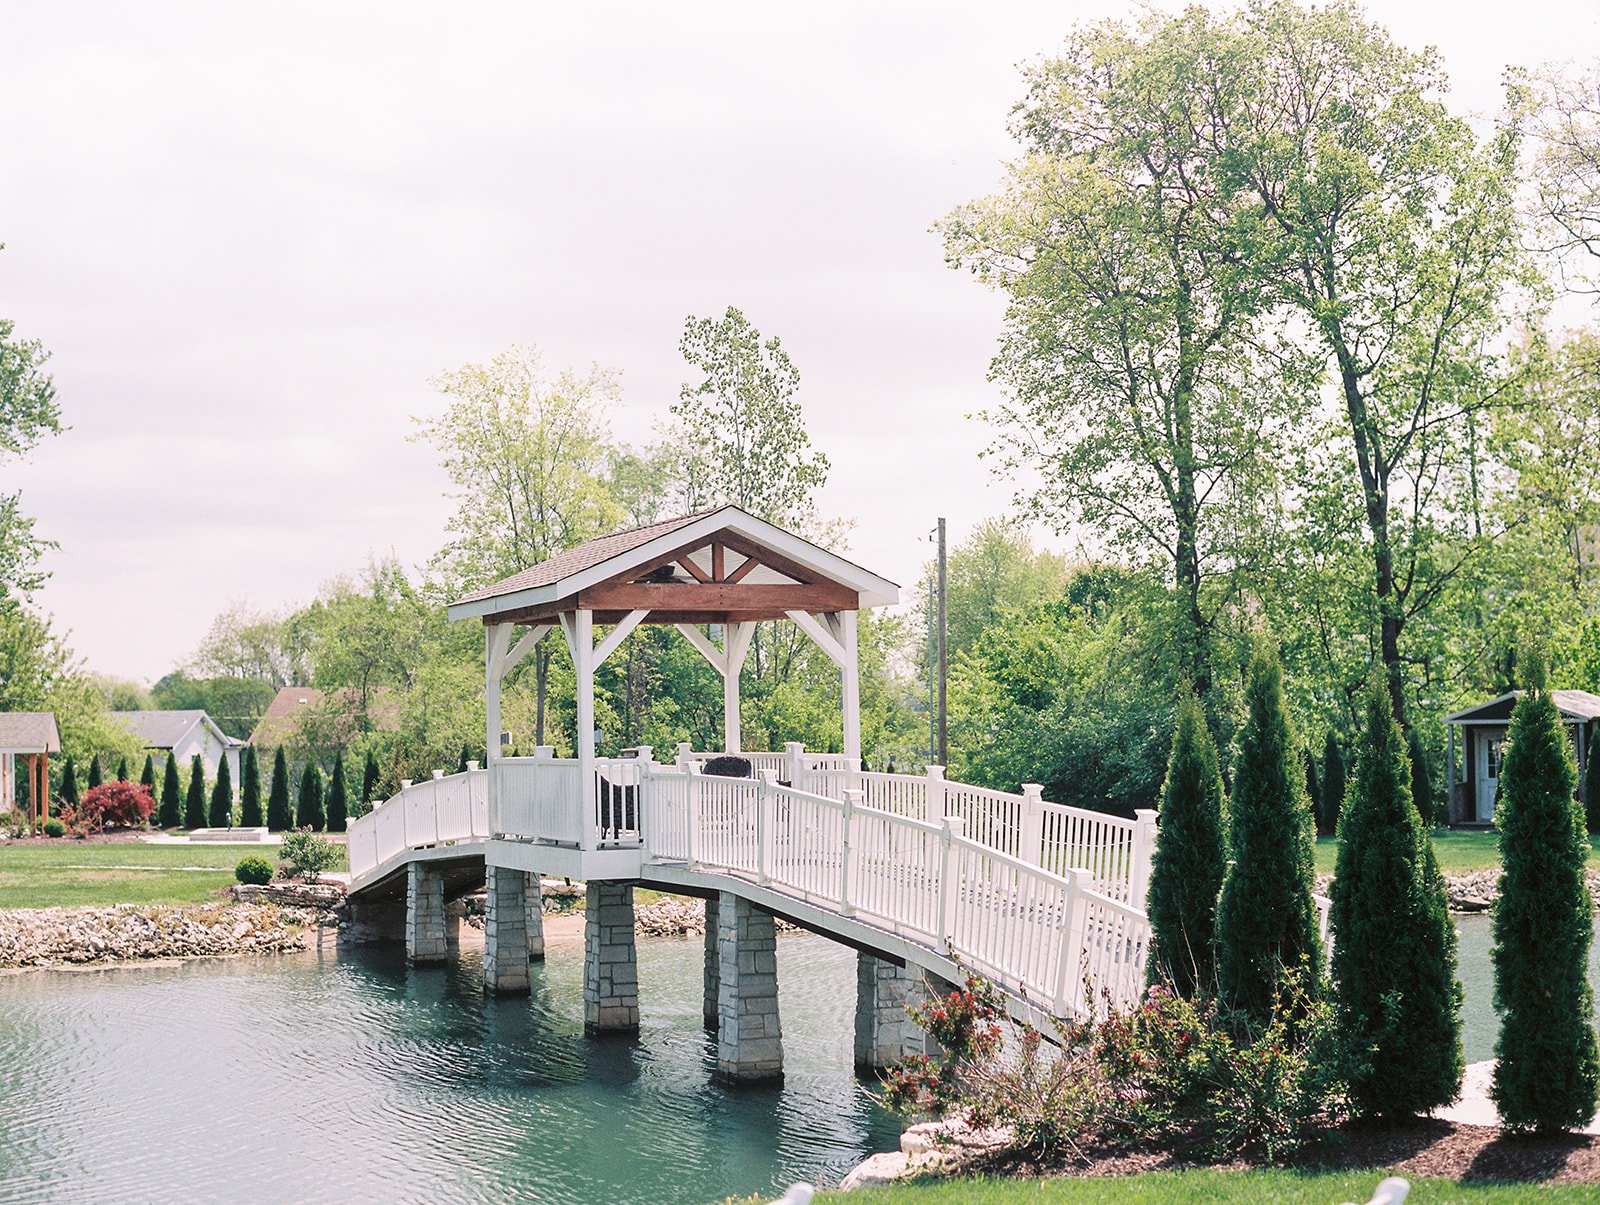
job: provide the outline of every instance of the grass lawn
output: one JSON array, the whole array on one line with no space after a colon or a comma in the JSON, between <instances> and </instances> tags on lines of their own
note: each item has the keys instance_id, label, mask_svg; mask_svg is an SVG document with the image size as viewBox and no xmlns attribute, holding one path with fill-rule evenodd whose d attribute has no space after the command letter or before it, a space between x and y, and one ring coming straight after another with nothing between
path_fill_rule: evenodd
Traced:
<instances>
[{"instance_id":1,"label":"grass lawn","mask_svg":"<svg viewBox=\"0 0 1600 1205\"><path fill-rule=\"evenodd\" d=\"M1170 1202L1220 1202L1283 1205L1329 1205L1346 1201L1367 1202L1385 1173L1381 1171L1316 1173L1277 1170L1240 1172L1197 1171L1157 1172L1125 1177L998 1180L962 1179L824 1194L820 1198L858 1205L1028 1205L1061 1202L1076 1205L1165 1205ZM1594 1202L1598 1193L1593 1185L1551 1186L1529 1185L1459 1185L1451 1181L1407 1177L1412 1186L1406 1205L1494 1205L1533 1202Z\"/></svg>"},{"instance_id":2,"label":"grass lawn","mask_svg":"<svg viewBox=\"0 0 1600 1205\"><path fill-rule=\"evenodd\" d=\"M213 900L234 880L233 869L240 859L253 853L275 860L276 847L196 845L95 844L65 839L45 845L0 845L0 909L133 903L181 904ZM341 846L335 871L346 868L345 851Z\"/></svg>"},{"instance_id":3,"label":"grass lawn","mask_svg":"<svg viewBox=\"0 0 1600 1205\"><path fill-rule=\"evenodd\" d=\"M1497 867L1500 863L1497 833L1435 829L1433 835L1434 847L1443 872L1450 875ZM1338 845L1334 838L1317 838L1315 859L1317 874L1330 874L1334 871ZM1588 866L1600 870L1600 836L1591 836Z\"/></svg>"}]
</instances>

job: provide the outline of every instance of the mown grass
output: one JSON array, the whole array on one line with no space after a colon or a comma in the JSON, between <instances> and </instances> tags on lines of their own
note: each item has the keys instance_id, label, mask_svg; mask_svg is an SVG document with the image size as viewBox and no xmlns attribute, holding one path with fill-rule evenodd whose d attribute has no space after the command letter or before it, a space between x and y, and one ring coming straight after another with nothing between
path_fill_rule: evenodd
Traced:
<instances>
[{"instance_id":1,"label":"mown grass","mask_svg":"<svg viewBox=\"0 0 1600 1205\"><path fill-rule=\"evenodd\" d=\"M1323 1173L1277 1170L1234 1172L1191 1170L1104 1178L1082 1177L999 1180L977 1179L932 1180L882 1188L860 1189L847 1194L825 1193L819 1198L857 1205L1010 1205L1070 1202L1074 1205L1167 1205L1171 1202L1228 1202L1237 1205L1332 1205L1337 1202L1367 1201L1386 1174L1383 1170ZM1594 1202L1599 1194L1594 1186L1495 1185L1462 1185L1446 1180L1407 1177L1413 1185L1406 1205L1512 1205L1529 1202Z\"/></svg>"},{"instance_id":2,"label":"mown grass","mask_svg":"<svg viewBox=\"0 0 1600 1205\"><path fill-rule=\"evenodd\" d=\"M0 909L122 904L185 904L217 899L234 880L233 869L240 859L253 853L275 861L276 848L235 845L193 845L91 844L66 838L44 845L0 845ZM347 866L341 846L338 871Z\"/></svg>"},{"instance_id":3,"label":"mown grass","mask_svg":"<svg viewBox=\"0 0 1600 1205\"><path fill-rule=\"evenodd\" d=\"M1500 858L1497 832L1468 832L1437 829L1433 833L1434 848L1442 870L1446 875L1457 875L1500 866ZM1333 874L1337 855L1337 840L1326 836L1316 841L1316 871L1321 874ZM1600 870L1600 836L1591 836L1588 866Z\"/></svg>"}]
</instances>

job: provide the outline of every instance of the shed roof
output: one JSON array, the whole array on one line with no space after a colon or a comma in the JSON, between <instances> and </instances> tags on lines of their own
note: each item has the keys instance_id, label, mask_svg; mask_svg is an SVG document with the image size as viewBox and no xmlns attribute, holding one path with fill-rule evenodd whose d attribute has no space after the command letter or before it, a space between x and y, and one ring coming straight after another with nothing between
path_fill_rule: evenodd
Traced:
<instances>
[{"instance_id":1,"label":"shed roof","mask_svg":"<svg viewBox=\"0 0 1600 1205\"><path fill-rule=\"evenodd\" d=\"M51 753L60 751L61 746L58 727L53 712L0 712L0 750L13 753Z\"/></svg>"},{"instance_id":2,"label":"shed roof","mask_svg":"<svg viewBox=\"0 0 1600 1205\"><path fill-rule=\"evenodd\" d=\"M109 712L110 716L137 738L148 749L173 749L199 722L208 726L223 744L229 746L243 743L222 731L203 709L185 710L142 710Z\"/></svg>"},{"instance_id":3,"label":"shed roof","mask_svg":"<svg viewBox=\"0 0 1600 1205\"><path fill-rule=\"evenodd\" d=\"M1451 724L1508 722L1515 703L1526 692L1518 690L1506 693L1485 702L1447 716L1444 722ZM1550 694L1565 723L1581 723L1600 718L1600 696L1582 690L1551 690Z\"/></svg>"}]
</instances>

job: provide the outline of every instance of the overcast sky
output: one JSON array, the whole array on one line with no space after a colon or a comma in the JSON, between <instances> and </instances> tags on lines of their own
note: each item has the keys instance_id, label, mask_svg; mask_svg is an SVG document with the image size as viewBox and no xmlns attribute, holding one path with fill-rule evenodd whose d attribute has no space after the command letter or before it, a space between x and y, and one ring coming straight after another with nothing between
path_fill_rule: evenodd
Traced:
<instances>
[{"instance_id":1,"label":"overcast sky","mask_svg":"<svg viewBox=\"0 0 1600 1205\"><path fill-rule=\"evenodd\" d=\"M1011 151L1004 119L1020 92L1016 63L1055 46L1074 20L1137 11L1116 3L479 5L145 3L6 5L0 60L0 313L48 346L68 431L7 472L44 535L61 543L40 601L95 670L152 681L186 658L218 611L235 599L270 608L297 603L376 552L420 564L444 541L445 483L428 449L408 442L409 416L437 408L429 377L520 343L539 345L551 366L598 361L622 370L626 403L612 423L618 438L644 443L685 377L675 346L685 318L739 306L797 362L812 439L834 463L821 511L856 520L853 556L902 584L915 580L936 515L948 514L955 538L1016 493L976 458L987 433L967 416L994 398L984 376L1002 317L1000 300L945 265L930 224L957 203L992 190ZM1387 2L1370 8L1405 44L1441 47L1462 109L1492 111L1505 63L1600 55L1600 12L1592 2Z\"/></svg>"}]
</instances>

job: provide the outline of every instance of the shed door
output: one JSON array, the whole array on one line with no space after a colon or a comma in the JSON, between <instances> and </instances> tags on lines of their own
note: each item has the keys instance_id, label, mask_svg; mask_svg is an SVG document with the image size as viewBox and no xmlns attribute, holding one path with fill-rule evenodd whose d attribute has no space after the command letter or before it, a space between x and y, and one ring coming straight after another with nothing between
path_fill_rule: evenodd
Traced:
<instances>
[{"instance_id":1,"label":"shed door","mask_svg":"<svg viewBox=\"0 0 1600 1205\"><path fill-rule=\"evenodd\" d=\"M1477 820L1487 823L1493 820L1494 805L1502 756L1503 732L1499 730L1488 730L1477 733Z\"/></svg>"}]
</instances>

